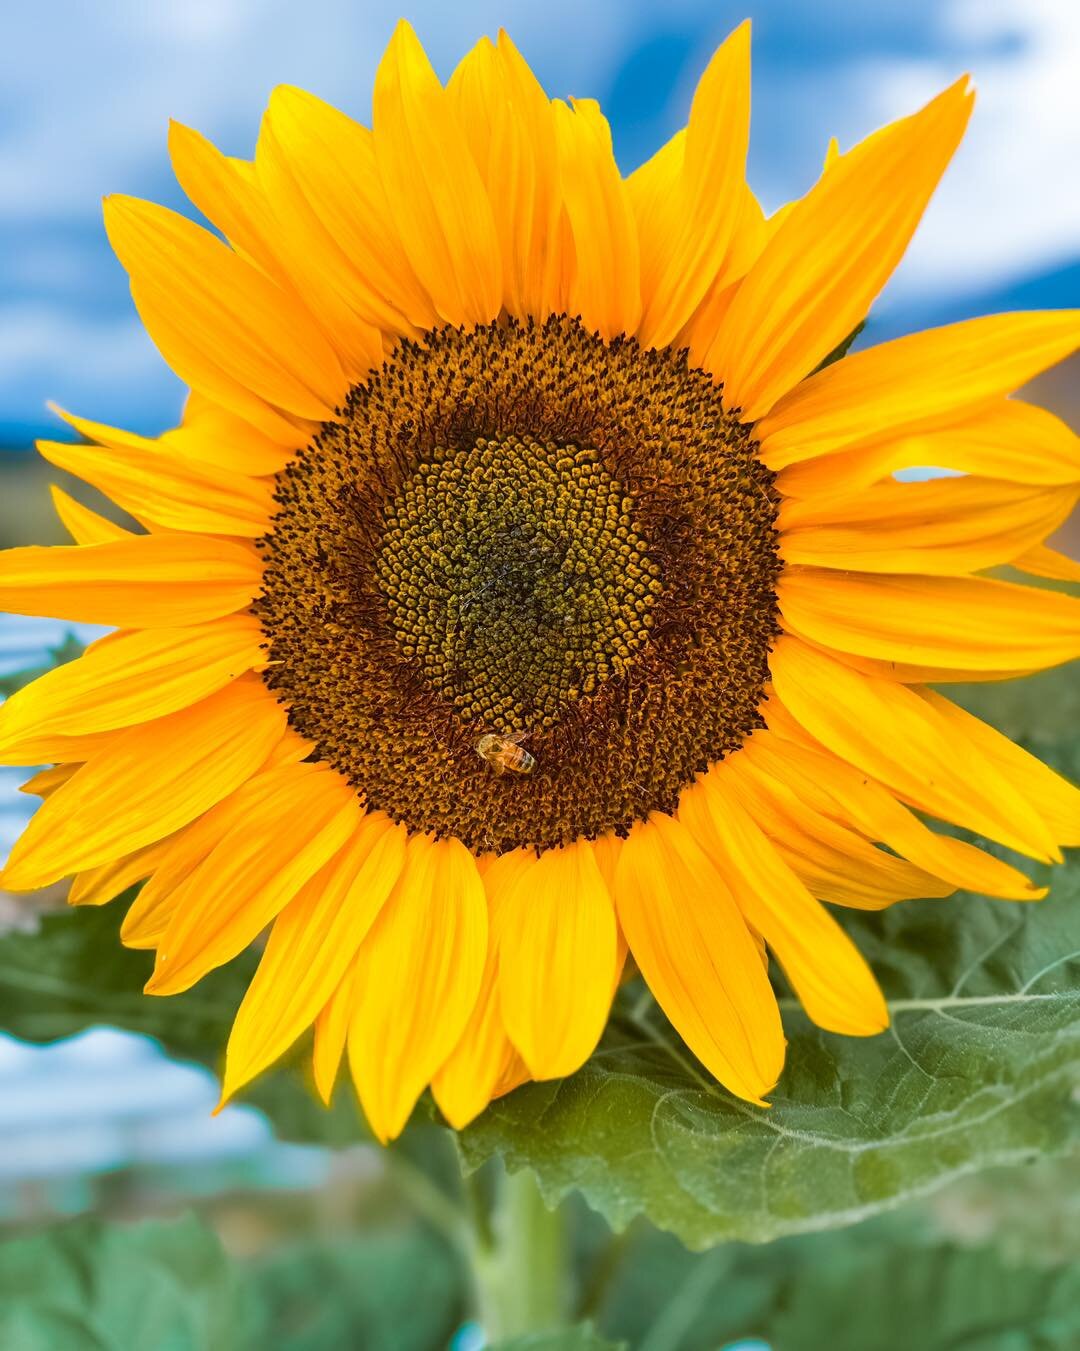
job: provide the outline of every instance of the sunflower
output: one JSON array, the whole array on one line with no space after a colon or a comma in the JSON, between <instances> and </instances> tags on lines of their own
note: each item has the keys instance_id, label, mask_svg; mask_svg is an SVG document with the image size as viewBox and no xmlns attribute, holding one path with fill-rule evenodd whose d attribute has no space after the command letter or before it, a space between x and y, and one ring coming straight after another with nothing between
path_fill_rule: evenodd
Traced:
<instances>
[{"instance_id":1,"label":"sunflower","mask_svg":"<svg viewBox=\"0 0 1080 1351\"><path fill-rule=\"evenodd\" d=\"M41 445L46 459L105 491L143 528L121 529L57 490L55 504L75 546L13 549L0 560L0 597L9 609L117 628L10 699L0 720L0 757L43 770L26 787L46 799L12 853L2 883L20 891L72 876L71 902L97 905L142 882L121 929L125 944L157 951L149 994L175 994L270 932L226 1049L224 1097L232 1095L314 1025L314 1082L328 1099L344 1056L374 1134L395 1137L426 1087L457 1128L519 1082L570 1075L592 1053L631 962L694 1054L731 1093L762 1106L782 1067L785 1041L768 969L770 952L816 1024L852 1036L880 1032L889 1015L872 973L824 902L866 910L965 888L1016 901L1045 894L1012 864L930 824L948 821L1039 862L1080 841L1080 792L927 684L1022 675L1080 655L1080 603L1057 592L980 575L1002 563L1046 579L1077 580L1080 568L1044 545L1080 493L1079 441L1056 417L1007 395L1080 344L1077 312L1015 313L948 326L846 355L846 343L895 266L964 131L973 101L966 80L827 163L809 194L766 219L746 184L750 33L744 24L717 50L696 91L687 126L625 180L596 102L549 100L506 35L479 42L443 87L409 26L399 25L377 70L371 131L295 87L273 92L252 162L225 157L195 132L174 124L169 141L178 181L221 237L158 205L110 197L105 222L149 335L191 391L182 426L153 441L65 414L83 443ZM930 481L900 481L895 472L920 465L959 471Z\"/></svg>"}]
</instances>

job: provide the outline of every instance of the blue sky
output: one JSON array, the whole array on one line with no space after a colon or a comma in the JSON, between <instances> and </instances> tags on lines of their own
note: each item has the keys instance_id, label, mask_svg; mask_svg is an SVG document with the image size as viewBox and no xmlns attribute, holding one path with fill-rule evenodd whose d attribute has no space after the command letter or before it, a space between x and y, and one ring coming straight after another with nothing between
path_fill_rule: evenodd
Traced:
<instances>
[{"instance_id":1,"label":"blue sky","mask_svg":"<svg viewBox=\"0 0 1080 1351\"><path fill-rule=\"evenodd\" d=\"M980 92L973 127L882 307L879 332L1012 303L1065 304L1080 301L1080 174L1080 6L1073 0L717 0L541 0L467 0L386 5L356 0L94 0L48 0L36 5L7 6L0 22L0 444L24 444L53 425L43 406L50 397L89 416L154 432L176 419L181 393L138 326L122 272L109 253L100 224L100 197L110 191L129 192L184 206L169 173L164 137L170 115L199 128L231 153L250 154L266 94L279 81L302 84L366 120L374 65L399 13L410 17L444 76L477 36L506 25L551 93L599 96L612 120L619 161L631 169L683 121L694 83L715 45L748 13L754 21L754 110L750 178L769 209L810 186L832 133L846 146L883 121L911 110L965 69L973 72Z\"/></svg>"}]
</instances>

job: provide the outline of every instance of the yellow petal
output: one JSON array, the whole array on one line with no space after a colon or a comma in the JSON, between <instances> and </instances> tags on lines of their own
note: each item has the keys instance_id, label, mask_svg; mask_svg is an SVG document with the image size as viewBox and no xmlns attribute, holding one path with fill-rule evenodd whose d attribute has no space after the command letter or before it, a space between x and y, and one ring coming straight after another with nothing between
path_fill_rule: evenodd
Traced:
<instances>
[{"instance_id":1,"label":"yellow petal","mask_svg":"<svg viewBox=\"0 0 1080 1351\"><path fill-rule=\"evenodd\" d=\"M978 318L906 336L848 356L819 372L786 395L756 429L763 459L773 470L888 434L892 437L935 420L955 420L960 411L1000 398L1063 359L1080 345L1080 311L1061 310L1012 313ZM974 471L992 477L984 465Z\"/></svg>"},{"instance_id":2,"label":"yellow petal","mask_svg":"<svg viewBox=\"0 0 1080 1351\"><path fill-rule=\"evenodd\" d=\"M641 315L640 265L637 231L627 189L615 162L609 126L593 100L575 100L572 108L559 101L553 102L564 200L573 241L575 259L568 301L570 314L579 316L587 328L607 338L636 331Z\"/></svg>"},{"instance_id":3,"label":"yellow petal","mask_svg":"<svg viewBox=\"0 0 1080 1351\"><path fill-rule=\"evenodd\" d=\"M115 523L80 503L59 487L50 484L50 494L58 517L76 544L93 544L110 542L129 538L133 532Z\"/></svg>"},{"instance_id":4,"label":"yellow petal","mask_svg":"<svg viewBox=\"0 0 1080 1351\"><path fill-rule=\"evenodd\" d=\"M1080 563L1060 552L1038 543L1010 560L1011 566L1032 575L1064 582L1080 582Z\"/></svg>"},{"instance_id":5,"label":"yellow petal","mask_svg":"<svg viewBox=\"0 0 1080 1351\"><path fill-rule=\"evenodd\" d=\"M1022 794L975 746L952 735L949 724L915 692L902 685L862 674L791 637L781 638L773 648L770 664L777 699L808 732L832 752L871 775L915 807L968 828L1040 860L1060 860L1060 853L1047 827ZM770 703L763 711L770 720Z\"/></svg>"},{"instance_id":6,"label":"yellow petal","mask_svg":"<svg viewBox=\"0 0 1080 1351\"><path fill-rule=\"evenodd\" d=\"M197 702L264 661L262 632L256 620L246 615L234 615L193 628L139 631L111 636L108 642L95 643L80 657L48 672L12 695L0 709L0 761L33 764L60 757L52 753L56 738L112 730L148 721Z\"/></svg>"},{"instance_id":7,"label":"yellow petal","mask_svg":"<svg viewBox=\"0 0 1080 1351\"><path fill-rule=\"evenodd\" d=\"M341 983L371 925L399 877L405 857L405 831L380 812L364 816L351 839L301 889L277 917L259 965L236 1016L227 1048L222 1097L223 1101L276 1060L315 1019Z\"/></svg>"},{"instance_id":8,"label":"yellow petal","mask_svg":"<svg viewBox=\"0 0 1080 1351\"><path fill-rule=\"evenodd\" d=\"M145 992L162 995L180 993L247 947L316 873L339 852L358 827L362 810L350 785L333 768L302 763L291 767L280 785L244 821L227 834L186 879L168 927L159 944L154 972Z\"/></svg>"},{"instance_id":9,"label":"yellow petal","mask_svg":"<svg viewBox=\"0 0 1080 1351\"><path fill-rule=\"evenodd\" d=\"M709 288L725 273L729 250L742 212L750 113L750 25L748 21L738 27L715 53L700 81L693 100L677 173L672 176L668 193L651 193L648 208L637 215L641 255L641 284L644 307L637 334L642 346L659 348L671 342L689 320Z\"/></svg>"},{"instance_id":10,"label":"yellow petal","mask_svg":"<svg viewBox=\"0 0 1080 1351\"><path fill-rule=\"evenodd\" d=\"M721 874L683 824L654 812L646 822L635 825L622 848L616 874L616 905L633 956L653 995L690 1049L725 1087L743 1099L764 1106L763 1096L775 1085L783 1064L785 1044L777 1004L756 944Z\"/></svg>"},{"instance_id":11,"label":"yellow petal","mask_svg":"<svg viewBox=\"0 0 1080 1351\"><path fill-rule=\"evenodd\" d=\"M958 668L950 665L906 663L893 660L879 660L840 650L829 645L811 643L845 664L864 674L908 685L920 685L928 683L971 682L987 682L1018 678L1035 672L1029 671L982 669L975 670Z\"/></svg>"},{"instance_id":12,"label":"yellow petal","mask_svg":"<svg viewBox=\"0 0 1080 1351\"><path fill-rule=\"evenodd\" d=\"M1076 487L1039 488L974 477L908 483L889 480L852 491L840 491L809 499L783 501L778 522L781 557L792 563L875 572L956 575L979 571L1008 561L1041 541L1069 516L1080 490Z\"/></svg>"},{"instance_id":13,"label":"yellow petal","mask_svg":"<svg viewBox=\"0 0 1080 1351\"><path fill-rule=\"evenodd\" d=\"M476 1001L484 968L488 941L487 908L482 881L471 853L455 838L438 841L419 834L410 840L403 874L357 954L355 980L356 997L348 1038L349 1063L359 1097L373 1134L382 1142L397 1136L405 1126L417 1098L456 1046Z\"/></svg>"},{"instance_id":14,"label":"yellow petal","mask_svg":"<svg viewBox=\"0 0 1080 1351\"><path fill-rule=\"evenodd\" d=\"M365 378L369 369L383 362L383 327L392 334L417 332L391 305L378 302L371 285L358 273L366 255L347 257L331 231L331 223L310 200L303 187L307 169L324 176L328 167L324 155L302 164L291 153L291 121L281 104L289 102L289 93L275 89L263 119L256 149L255 168L258 185L273 209L275 222L270 244L293 285L299 291L340 354L343 367L351 382ZM388 263L400 265L402 281L411 274L389 222L377 245L381 244L384 257L372 270L380 277ZM346 185L366 179L362 166L373 164L374 154L368 131L362 132L367 141ZM356 234L363 235L365 224L365 196L358 196L355 202Z\"/></svg>"},{"instance_id":15,"label":"yellow petal","mask_svg":"<svg viewBox=\"0 0 1080 1351\"><path fill-rule=\"evenodd\" d=\"M865 318L871 304L899 261L940 178L964 132L973 102L964 77L917 113L876 134L833 164L807 196L793 206L743 281L720 330L707 366L725 383L725 402L748 422L760 418L813 369Z\"/></svg>"},{"instance_id":16,"label":"yellow petal","mask_svg":"<svg viewBox=\"0 0 1080 1351\"><path fill-rule=\"evenodd\" d=\"M614 879L623 840L613 832L609 832L591 841L594 856L610 895L614 895Z\"/></svg>"},{"instance_id":17,"label":"yellow petal","mask_svg":"<svg viewBox=\"0 0 1080 1351\"><path fill-rule=\"evenodd\" d=\"M562 202L554 114L551 103L528 66L505 32L500 31L497 46L484 37L459 65L447 86L491 202L502 262L503 305L511 315L541 319L565 309L565 280L572 260L563 258L565 240L560 225Z\"/></svg>"},{"instance_id":18,"label":"yellow petal","mask_svg":"<svg viewBox=\"0 0 1080 1351\"><path fill-rule=\"evenodd\" d=\"M269 190L279 164L268 118L264 120L256 163L226 157L196 132L173 121L170 126L169 147L175 175L192 202L225 234L237 251L250 258L287 294L289 307L300 311L307 326L320 329L339 355L344 372L352 383L362 378L382 357L381 335L377 327L350 305L347 292L352 270L303 199L283 201Z\"/></svg>"},{"instance_id":19,"label":"yellow petal","mask_svg":"<svg viewBox=\"0 0 1080 1351\"><path fill-rule=\"evenodd\" d=\"M275 746L264 764L248 779L173 837L153 874L132 903L121 927L121 940L126 946L141 949L158 947L176 910L177 899L183 896L183 884L226 835L257 813L283 782L292 782L293 767L304 758L290 729Z\"/></svg>"},{"instance_id":20,"label":"yellow petal","mask_svg":"<svg viewBox=\"0 0 1080 1351\"><path fill-rule=\"evenodd\" d=\"M759 205L749 188L744 188L742 209L723 271L710 287L698 308L673 344L677 347L685 346L690 350L690 363L705 370L716 378L720 375L712 366L716 336L723 326L742 279L759 256L769 238L774 217L767 222Z\"/></svg>"},{"instance_id":21,"label":"yellow petal","mask_svg":"<svg viewBox=\"0 0 1080 1351\"><path fill-rule=\"evenodd\" d=\"M499 951L499 996L505 1028L535 1079L562 1078L580 1068L596 1046L605 1025L615 987L616 927L612 902L588 841L545 851L516 875L504 901L505 913L501 919Z\"/></svg>"},{"instance_id":22,"label":"yellow petal","mask_svg":"<svg viewBox=\"0 0 1080 1351\"><path fill-rule=\"evenodd\" d=\"M630 174L626 180L628 195L638 228L639 242L647 235L651 240L664 230L667 217L667 199L676 191L681 179L684 165L687 128L678 131L646 161Z\"/></svg>"},{"instance_id":23,"label":"yellow petal","mask_svg":"<svg viewBox=\"0 0 1080 1351\"><path fill-rule=\"evenodd\" d=\"M176 177L193 203L218 226L237 250L251 257L288 295L290 305L302 310L306 322L319 328L334 346L351 381L360 380L383 355L379 329L350 305L347 292L351 269L304 200L274 201L267 182L277 165L268 118L264 122L255 164L226 157L201 135L173 121L170 127L169 148Z\"/></svg>"},{"instance_id":24,"label":"yellow petal","mask_svg":"<svg viewBox=\"0 0 1080 1351\"><path fill-rule=\"evenodd\" d=\"M747 740L738 755L726 757L722 767L725 782L736 791L742 804L798 878L818 900L866 910L882 909L904 899L947 896L956 886L881 848L848 826L831 818L809 804L785 782L774 778L760 768L751 753L760 731Z\"/></svg>"},{"instance_id":25,"label":"yellow petal","mask_svg":"<svg viewBox=\"0 0 1080 1351\"><path fill-rule=\"evenodd\" d=\"M934 467L1019 484L1047 486L1080 484L1080 438L1060 419L1041 408L1009 398L951 415L948 419L896 434L886 433L869 443L792 464L780 472L776 485L784 496L802 498L861 489L889 478L900 469Z\"/></svg>"},{"instance_id":26,"label":"yellow petal","mask_svg":"<svg viewBox=\"0 0 1080 1351\"><path fill-rule=\"evenodd\" d=\"M316 1089L325 1104L330 1105L334 1086L345 1050L349 1028L355 1004L355 977L356 963L355 959L315 1020L312 1069Z\"/></svg>"},{"instance_id":27,"label":"yellow petal","mask_svg":"<svg viewBox=\"0 0 1080 1351\"><path fill-rule=\"evenodd\" d=\"M806 735L790 718L774 698L765 707L771 730L756 732L744 746L750 764L777 783L788 785L801 802L862 832L867 839L884 844L902 858L955 886L1006 899L1037 900L1046 894L1017 869L963 841L935 833L881 785L853 765L830 754L821 745L799 744L789 738Z\"/></svg>"},{"instance_id":28,"label":"yellow petal","mask_svg":"<svg viewBox=\"0 0 1080 1351\"><path fill-rule=\"evenodd\" d=\"M815 644L887 662L935 665L960 670L1026 673L1080 657L1080 600L1048 590L982 578L895 576L788 568L776 586L783 623L790 632Z\"/></svg>"},{"instance_id":29,"label":"yellow petal","mask_svg":"<svg viewBox=\"0 0 1080 1351\"><path fill-rule=\"evenodd\" d=\"M1065 846L1080 846L1080 790L1028 752L992 727L936 692L928 689L921 695L945 720L958 738L972 743L1021 791L1032 806L1046 821L1055 840Z\"/></svg>"},{"instance_id":30,"label":"yellow petal","mask_svg":"<svg viewBox=\"0 0 1080 1351\"><path fill-rule=\"evenodd\" d=\"M234 474L179 457L174 446L144 438L126 437L127 445L105 440L99 445L38 441L37 448L45 459L96 487L142 523L173 530L257 538L266 533L270 516L274 511L272 482Z\"/></svg>"},{"instance_id":31,"label":"yellow petal","mask_svg":"<svg viewBox=\"0 0 1080 1351\"><path fill-rule=\"evenodd\" d=\"M47 762L59 764L82 763L98 755L110 746L115 736L113 732L75 732L48 734L38 740L24 744L14 743L9 754L4 747L3 761L14 766L30 766ZM0 708L0 718L5 709Z\"/></svg>"},{"instance_id":32,"label":"yellow petal","mask_svg":"<svg viewBox=\"0 0 1080 1351\"><path fill-rule=\"evenodd\" d=\"M40 771L32 776L19 787L19 792L47 797L70 778L82 766L72 763L53 766Z\"/></svg>"},{"instance_id":33,"label":"yellow petal","mask_svg":"<svg viewBox=\"0 0 1080 1351\"><path fill-rule=\"evenodd\" d=\"M0 551L0 608L19 614L44 615L73 621L129 627L172 628L197 624L245 608L260 589L262 569L260 557L248 546L216 538L171 534L129 537L111 542L81 546L29 546Z\"/></svg>"},{"instance_id":34,"label":"yellow petal","mask_svg":"<svg viewBox=\"0 0 1080 1351\"><path fill-rule=\"evenodd\" d=\"M291 86L278 86L272 93L260 133L257 160L260 179L278 213L278 230L289 230L289 266L322 269L323 284L334 283L351 309L385 333L409 336L438 322L433 303L412 269L397 231L377 163L372 132L313 95Z\"/></svg>"},{"instance_id":35,"label":"yellow petal","mask_svg":"<svg viewBox=\"0 0 1080 1351\"><path fill-rule=\"evenodd\" d=\"M298 448L310 440L316 429L316 424L287 424L284 441L272 439L252 423L192 390L185 405L182 425L165 433L161 439L165 445L173 446L186 458L205 462L239 474L258 476L275 475L288 463Z\"/></svg>"},{"instance_id":36,"label":"yellow petal","mask_svg":"<svg viewBox=\"0 0 1080 1351\"><path fill-rule=\"evenodd\" d=\"M204 335L190 332L175 315L168 301L157 297L156 293L133 282L130 288L135 305L160 354L174 372L187 371L197 373L188 380L192 387L188 402L195 398L226 410L243 423L251 426L269 442L282 446L295 447L309 442L320 424L320 419L305 418L274 406L239 382L208 359Z\"/></svg>"},{"instance_id":37,"label":"yellow petal","mask_svg":"<svg viewBox=\"0 0 1080 1351\"><path fill-rule=\"evenodd\" d=\"M287 290L292 290L291 280L275 254L271 242L277 227L273 211L260 189L252 162L224 155L198 131L170 118L168 140L170 158L177 181L194 206L221 231L236 251L246 256ZM291 294L291 304L299 298Z\"/></svg>"},{"instance_id":38,"label":"yellow petal","mask_svg":"<svg viewBox=\"0 0 1080 1351\"><path fill-rule=\"evenodd\" d=\"M79 873L74 879L68 895L68 904L97 906L107 903L135 884L149 878L171 844L171 838L156 842L123 857Z\"/></svg>"},{"instance_id":39,"label":"yellow petal","mask_svg":"<svg viewBox=\"0 0 1080 1351\"><path fill-rule=\"evenodd\" d=\"M150 727L138 726L119 733L111 745L86 764L41 807L14 848L3 876L3 885L12 890L28 890L117 858L173 833L222 799L258 769L284 732L286 715L258 678L242 678L197 704L159 719Z\"/></svg>"},{"instance_id":40,"label":"yellow petal","mask_svg":"<svg viewBox=\"0 0 1080 1351\"><path fill-rule=\"evenodd\" d=\"M326 420L347 393L348 383L336 354L314 322L265 274L202 228L169 210L137 199L116 196L105 199L105 223L111 244L131 278L133 296L148 331L183 380L213 398L222 377L273 405L304 418ZM178 366L172 340L174 331L188 337ZM159 343L158 318L168 321Z\"/></svg>"},{"instance_id":41,"label":"yellow petal","mask_svg":"<svg viewBox=\"0 0 1080 1351\"><path fill-rule=\"evenodd\" d=\"M432 1079L432 1090L441 1112L455 1129L462 1129L482 1111L509 1080L528 1077L528 1072L507 1034L501 1011L498 986L499 948L507 914L506 900L517 877L530 868L534 858L529 850L517 849L496 857L482 873L488 903L489 925L489 943L479 994L462 1036L451 1054Z\"/></svg>"},{"instance_id":42,"label":"yellow petal","mask_svg":"<svg viewBox=\"0 0 1080 1351\"><path fill-rule=\"evenodd\" d=\"M397 26L376 73L373 101L373 124L376 159L393 220L408 260L442 319L451 324L481 325L496 317L503 297L499 247L491 206L453 104L441 86L412 28L403 19Z\"/></svg>"},{"instance_id":43,"label":"yellow petal","mask_svg":"<svg viewBox=\"0 0 1080 1351\"><path fill-rule=\"evenodd\" d=\"M887 1027L889 1019L884 999L870 969L844 930L796 877L739 802L737 793L729 786L721 765L708 772L680 797L679 817L716 860L744 917L775 954L810 1018L825 1029L850 1035L872 1035Z\"/></svg>"}]
</instances>

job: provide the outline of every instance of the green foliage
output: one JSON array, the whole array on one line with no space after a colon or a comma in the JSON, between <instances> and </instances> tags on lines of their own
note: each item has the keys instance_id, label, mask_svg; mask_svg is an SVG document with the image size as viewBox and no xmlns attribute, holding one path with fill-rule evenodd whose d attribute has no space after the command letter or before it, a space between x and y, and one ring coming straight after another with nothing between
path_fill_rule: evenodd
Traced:
<instances>
[{"instance_id":1,"label":"green foliage","mask_svg":"<svg viewBox=\"0 0 1080 1351\"><path fill-rule=\"evenodd\" d=\"M245 1298L215 1236L191 1216L178 1222L120 1226L85 1220L0 1244L0 1346L30 1351L125 1351L142 1346L159 1351L237 1351L236 1334L246 1321Z\"/></svg>"},{"instance_id":2,"label":"green foliage","mask_svg":"<svg viewBox=\"0 0 1080 1351\"><path fill-rule=\"evenodd\" d=\"M396 1351L430 1351L445 1347L464 1316L464 1283L461 1269L449 1252L424 1230L415 1228L341 1240L297 1243L259 1263L248 1277L255 1313L249 1351L335 1351L349 1347L392 1348Z\"/></svg>"},{"instance_id":3,"label":"green foliage","mask_svg":"<svg viewBox=\"0 0 1080 1351\"><path fill-rule=\"evenodd\" d=\"M760 1339L774 1351L956 1351L1067 1351L1080 1343L1080 1265L1066 1258L1051 1265L1007 1261L991 1246L964 1248L929 1228L924 1218L882 1219L839 1233L777 1242L763 1247L730 1244L696 1256L669 1237L640 1224L615 1251L615 1263L585 1323L497 1342L491 1351L706 1351L747 1339ZM0 1345L26 1351L121 1351L337 1351L340 1347L392 1348L396 1351L442 1351L468 1315L464 1269L431 1232L401 1224L364 1235L296 1241L255 1259L229 1261L210 1230L190 1216L178 1222L126 1225L79 1221L0 1244Z\"/></svg>"},{"instance_id":4,"label":"green foliage","mask_svg":"<svg viewBox=\"0 0 1080 1351\"><path fill-rule=\"evenodd\" d=\"M941 1237L911 1215L901 1221L893 1217L833 1234L783 1241L764 1247L728 1245L695 1257L673 1240L643 1227L636 1230L630 1249L594 1317L606 1336L624 1339L638 1351L711 1351L741 1339L760 1339L775 1351L951 1351L1062 1351L1080 1344L1080 1270L1074 1261L1050 1266L1008 1263L990 1246L964 1248Z\"/></svg>"},{"instance_id":5,"label":"green foliage","mask_svg":"<svg viewBox=\"0 0 1080 1351\"><path fill-rule=\"evenodd\" d=\"M0 1244L0 1346L16 1351L231 1351L337 1351L343 1347L393 1347L395 1351L432 1351L445 1346L463 1317L462 1273L452 1256L422 1229L292 1245L258 1262L231 1263L211 1230L191 1216L176 1222L124 1225L82 1220Z\"/></svg>"},{"instance_id":6,"label":"green foliage","mask_svg":"<svg viewBox=\"0 0 1080 1351\"><path fill-rule=\"evenodd\" d=\"M495 1343L489 1351L619 1351L627 1345L623 1343L615 1344L597 1335L590 1324L581 1324L573 1328L561 1331L538 1332Z\"/></svg>"},{"instance_id":7,"label":"green foliage","mask_svg":"<svg viewBox=\"0 0 1080 1351\"><path fill-rule=\"evenodd\" d=\"M826 1345L833 1351L898 1351L911 1346L930 1351L1068 1351L1080 1344L1080 1269L1009 1268L990 1250L968 1250L913 1242L867 1244L857 1235L845 1234L805 1254L787 1277L778 1282L774 1309L763 1321L760 1331L776 1351L816 1351Z\"/></svg>"},{"instance_id":8,"label":"green foliage","mask_svg":"<svg viewBox=\"0 0 1080 1351\"><path fill-rule=\"evenodd\" d=\"M1052 902L1013 906L974 898L905 904L880 915L854 917L849 927L879 974L891 1004L893 1028L876 1039L850 1039L821 1032L787 999L783 1011L790 1041L787 1068L767 1110L753 1108L720 1090L687 1052L655 1005L637 986L623 992L600 1050L579 1073L566 1081L528 1086L498 1102L460 1137L468 1167L500 1153L511 1168L532 1167L550 1199L577 1188L618 1229L640 1212L696 1248L731 1238L759 1240L855 1222L980 1167L1062 1150L1076 1136L1079 1112L1069 1100L1080 1058L1080 869L1074 864L1060 879Z\"/></svg>"}]
</instances>

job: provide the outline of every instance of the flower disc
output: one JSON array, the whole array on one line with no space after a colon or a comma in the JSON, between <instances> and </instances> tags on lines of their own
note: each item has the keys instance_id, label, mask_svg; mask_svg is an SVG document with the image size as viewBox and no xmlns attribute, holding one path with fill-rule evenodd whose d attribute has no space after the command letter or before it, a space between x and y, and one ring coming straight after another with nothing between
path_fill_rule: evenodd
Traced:
<instances>
[{"instance_id":1,"label":"flower disc","mask_svg":"<svg viewBox=\"0 0 1080 1351\"><path fill-rule=\"evenodd\" d=\"M510 320L470 330L436 329L422 346L408 343L350 395L343 411L280 476L273 527L265 539L265 590L258 609L272 649L266 679L288 704L293 725L356 786L366 801L412 829L457 837L476 850L547 847L628 828L654 810L674 810L680 792L697 774L741 745L756 725L776 623L776 497L750 434L721 406L720 390L679 351L644 351L632 340L605 341L563 316L538 325ZM531 775L496 774L476 749L488 733L520 743L536 761Z\"/></svg>"}]
</instances>

